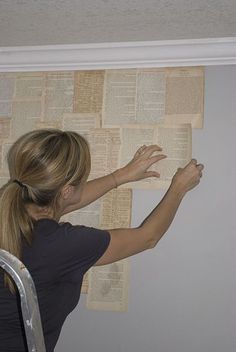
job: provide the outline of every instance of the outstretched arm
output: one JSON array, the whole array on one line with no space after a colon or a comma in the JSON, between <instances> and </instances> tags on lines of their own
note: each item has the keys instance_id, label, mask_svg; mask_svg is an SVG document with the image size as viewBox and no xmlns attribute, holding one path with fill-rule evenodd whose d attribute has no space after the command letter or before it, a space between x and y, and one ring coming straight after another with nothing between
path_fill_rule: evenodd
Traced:
<instances>
[{"instance_id":1,"label":"outstretched arm","mask_svg":"<svg viewBox=\"0 0 236 352\"><path fill-rule=\"evenodd\" d=\"M166 232L171 224L174 218L180 204L186 193L193 188L200 182L200 178L202 175L203 165L198 165L196 160L194 159L184 168L178 170L173 179L170 187L161 201L153 211L149 215L138 228L117 229L109 230L111 238L108 248L102 257L98 261L95 265L105 265L130 256L154 247Z\"/></svg>"},{"instance_id":2,"label":"outstretched arm","mask_svg":"<svg viewBox=\"0 0 236 352\"><path fill-rule=\"evenodd\" d=\"M87 182L84 187L82 193L77 203L67 207L62 214L65 214L77 210L86 206L98 199L112 189L117 187L122 184L129 182L136 181L149 177L158 177L160 176L157 172L153 171L147 171L150 166L167 156L163 155L164 154L153 155L163 149L156 145L152 145L147 147L143 146L135 153L134 157L127 165L122 168L117 170L110 174Z\"/></svg>"}]
</instances>

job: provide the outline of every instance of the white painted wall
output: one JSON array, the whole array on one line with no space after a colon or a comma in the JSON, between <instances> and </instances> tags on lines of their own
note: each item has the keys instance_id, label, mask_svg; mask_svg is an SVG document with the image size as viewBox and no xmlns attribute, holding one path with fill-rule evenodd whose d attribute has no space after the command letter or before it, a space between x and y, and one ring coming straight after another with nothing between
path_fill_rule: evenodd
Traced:
<instances>
[{"instance_id":1,"label":"white painted wall","mask_svg":"<svg viewBox=\"0 0 236 352\"><path fill-rule=\"evenodd\" d=\"M235 148L236 130L236 66L206 67L205 104L205 125L203 130L193 130L193 155L205 164L204 176L199 187L186 196L170 229L154 250L148 251L133 257L131 261L131 286L129 312L123 313L90 311L85 308L85 297L82 298L77 308L66 321L55 352L215 352L236 352L236 242L235 234L236 216L236 194L235 190L236 168ZM140 191L134 191L133 202L133 225L139 224L148 213L159 201L163 193L158 191Z\"/></svg>"}]
</instances>

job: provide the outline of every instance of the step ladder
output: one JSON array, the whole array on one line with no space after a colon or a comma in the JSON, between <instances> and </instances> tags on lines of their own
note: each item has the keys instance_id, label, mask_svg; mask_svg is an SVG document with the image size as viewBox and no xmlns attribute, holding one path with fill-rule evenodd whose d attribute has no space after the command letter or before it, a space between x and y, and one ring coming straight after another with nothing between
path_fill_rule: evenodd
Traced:
<instances>
[{"instance_id":1,"label":"step ladder","mask_svg":"<svg viewBox=\"0 0 236 352\"><path fill-rule=\"evenodd\" d=\"M29 272L22 262L17 258L8 252L4 250L0 249L0 267L9 274L15 283L19 291L21 303L21 308L27 342L28 350L30 352L46 352L41 321L39 309L37 296L34 283L32 278Z\"/></svg>"}]
</instances>

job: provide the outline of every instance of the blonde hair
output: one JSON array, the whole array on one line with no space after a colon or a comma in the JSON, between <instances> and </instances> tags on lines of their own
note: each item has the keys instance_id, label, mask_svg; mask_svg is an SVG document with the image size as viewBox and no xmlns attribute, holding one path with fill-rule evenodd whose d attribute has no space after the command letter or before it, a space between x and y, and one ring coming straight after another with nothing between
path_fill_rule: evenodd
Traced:
<instances>
[{"instance_id":1,"label":"blonde hair","mask_svg":"<svg viewBox=\"0 0 236 352\"><path fill-rule=\"evenodd\" d=\"M0 248L4 249L21 259L22 253L22 235L29 244L31 244L34 221L27 212L26 205L31 204L35 204L39 206L50 206L55 214L58 205L58 201L62 187L67 184L74 185L79 185L82 180L89 175L90 167L90 154L88 144L84 138L75 132L68 131L64 132L56 129L45 129L32 131L22 136L13 144L8 153L7 159L9 168L10 180L0 189ZM12 283L6 273L4 279L7 286L14 292Z\"/></svg>"}]
</instances>

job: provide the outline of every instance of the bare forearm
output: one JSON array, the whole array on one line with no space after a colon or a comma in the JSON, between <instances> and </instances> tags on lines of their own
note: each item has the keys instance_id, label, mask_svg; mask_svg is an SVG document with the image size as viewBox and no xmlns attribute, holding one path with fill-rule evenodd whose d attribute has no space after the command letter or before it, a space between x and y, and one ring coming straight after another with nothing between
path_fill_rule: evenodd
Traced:
<instances>
[{"instance_id":1,"label":"bare forearm","mask_svg":"<svg viewBox=\"0 0 236 352\"><path fill-rule=\"evenodd\" d=\"M122 168L118 169L112 173L105 176L87 182L84 187L82 195L80 201L78 201L77 205L77 209L83 208L101 197L111 190L126 182L125 175L125 174Z\"/></svg>"},{"instance_id":2,"label":"bare forearm","mask_svg":"<svg viewBox=\"0 0 236 352\"><path fill-rule=\"evenodd\" d=\"M197 165L197 162L194 158L185 168L179 169L173 178L169 189L161 201L157 206L143 222L138 228L131 229L127 228L110 230L111 241L107 250L103 256L99 260L96 265L105 265L138 253L147 249L153 248L168 229L174 218L180 204L185 194L199 183L202 175L203 165L201 164Z\"/></svg>"},{"instance_id":3,"label":"bare forearm","mask_svg":"<svg viewBox=\"0 0 236 352\"><path fill-rule=\"evenodd\" d=\"M99 198L111 190L116 187L116 185L114 177L110 174L103 177L98 178L87 182L83 190L82 197L79 203L78 202L78 207L81 208L91 203Z\"/></svg>"},{"instance_id":4,"label":"bare forearm","mask_svg":"<svg viewBox=\"0 0 236 352\"><path fill-rule=\"evenodd\" d=\"M171 224L173 220L185 193L180 191L172 184L169 189L161 201L157 206L149 215L143 222L140 226L140 228L146 237L150 242L150 247L154 247L161 238L166 232Z\"/></svg>"},{"instance_id":5,"label":"bare forearm","mask_svg":"<svg viewBox=\"0 0 236 352\"><path fill-rule=\"evenodd\" d=\"M183 195L175 192L174 188L170 188L162 200L152 212L138 228L117 229L109 230L111 238L110 244L107 251L105 253L98 261L95 265L105 265L123 259L143 251L154 247L167 230L172 222L183 197Z\"/></svg>"}]
</instances>

